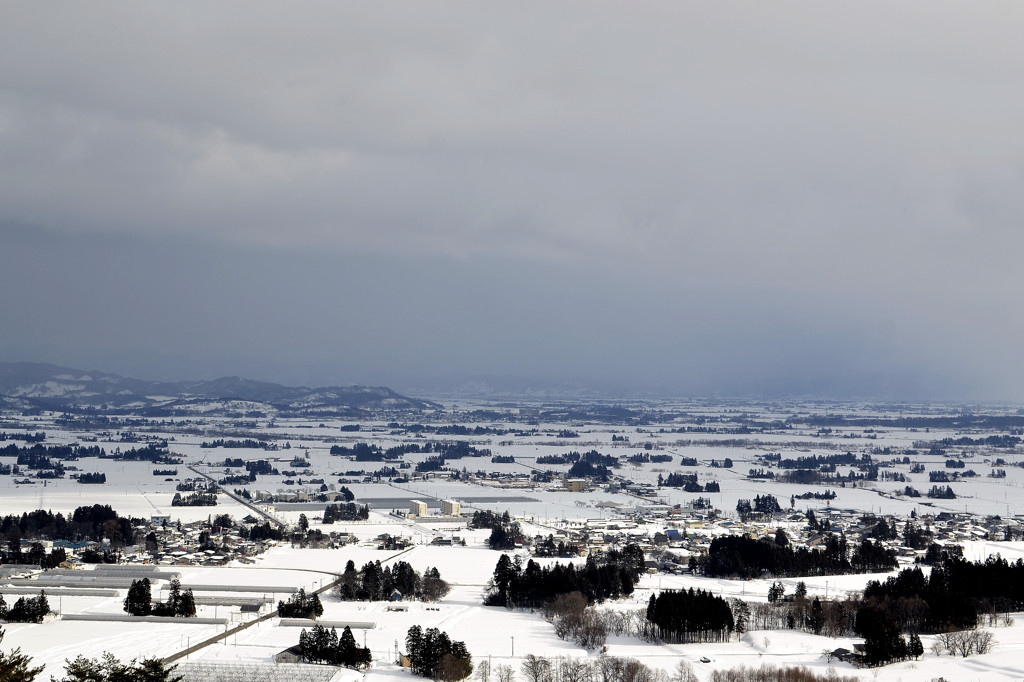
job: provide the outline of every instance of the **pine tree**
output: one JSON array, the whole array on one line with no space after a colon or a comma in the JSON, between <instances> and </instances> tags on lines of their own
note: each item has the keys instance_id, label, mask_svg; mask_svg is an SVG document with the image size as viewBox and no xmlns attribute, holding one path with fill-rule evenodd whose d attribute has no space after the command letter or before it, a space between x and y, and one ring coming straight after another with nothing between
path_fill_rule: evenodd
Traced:
<instances>
[{"instance_id":1,"label":"pine tree","mask_svg":"<svg viewBox=\"0 0 1024 682\"><path fill-rule=\"evenodd\" d=\"M180 612L182 595L180 581L176 578L171 580L170 587L168 604L171 615L178 615Z\"/></svg>"},{"instance_id":2,"label":"pine tree","mask_svg":"<svg viewBox=\"0 0 1024 682\"><path fill-rule=\"evenodd\" d=\"M172 676L176 667L166 668L161 660L156 658L145 659L137 666L136 679L140 682L182 682L184 678L180 676Z\"/></svg>"},{"instance_id":3,"label":"pine tree","mask_svg":"<svg viewBox=\"0 0 1024 682\"><path fill-rule=\"evenodd\" d=\"M734 616L734 630L739 638L746 632L748 623L750 618L750 607L745 601L738 599L734 599L732 611Z\"/></svg>"},{"instance_id":4,"label":"pine tree","mask_svg":"<svg viewBox=\"0 0 1024 682\"><path fill-rule=\"evenodd\" d=\"M0 651L0 680L7 682L32 682L42 672L43 667L34 668L30 666L31 660L28 656L21 653L20 649L16 648L9 653ZM3 639L4 632L0 629L0 643Z\"/></svg>"},{"instance_id":5,"label":"pine tree","mask_svg":"<svg viewBox=\"0 0 1024 682\"><path fill-rule=\"evenodd\" d=\"M179 603L179 611L174 615L179 615L185 617L196 617L196 605L192 590L189 588L182 594Z\"/></svg>"},{"instance_id":6,"label":"pine tree","mask_svg":"<svg viewBox=\"0 0 1024 682\"><path fill-rule=\"evenodd\" d=\"M916 661L924 652L924 648L920 638L917 633L911 633L908 644L909 653Z\"/></svg>"},{"instance_id":7,"label":"pine tree","mask_svg":"<svg viewBox=\"0 0 1024 682\"><path fill-rule=\"evenodd\" d=\"M152 599L151 592L151 584L148 578L143 578L140 580L133 580L126 597L124 601L124 611L130 615L137 616L145 616L150 614L152 609L151 604Z\"/></svg>"},{"instance_id":8,"label":"pine tree","mask_svg":"<svg viewBox=\"0 0 1024 682\"><path fill-rule=\"evenodd\" d=\"M41 590L39 596L36 600L36 614L37 622L42 622L43 618L50 612L50 608L48 602L45 591Z\"/></svg>"},{"instance_id":9,"label":"pine tree","mask_svg":"<svg viewBox=\"0 0 1024 682\"><path fill-rule=\"evenodd\" d=\"M811 629L816 635L820 634L824 624L824 618L823 607L820 599L816 596L811 605L811 610L808 624Z\"/></svg>"},{"instance_id":10,"label":"pine tree","mask_svg":"<svg viewBox=\"0 0 1024 682\"><path fill-rule=\"evenodd\" d=\"M338 642L338 661L341 665L350 666L356 664L356 653L357 645L353 634L349 626L345 626L342 634Z\"/></svg>"},{"instance_id":11,"label":"pine tree","mask_svg":"<svg viewBox=\"0 0 1024 682\"><path fill-rule=\"evenodd\" d=\"M139 663L134 659L124 665L110 653L105 653L100 659L89 659L80 655L74 661L65 661L65 677L61 680L51 679L55 682L182 682L183 678L174 674L175 667L168 668L157 658L146 659ZM0 680L7 680L0 674Z\"/></svg>"}]
</instances>

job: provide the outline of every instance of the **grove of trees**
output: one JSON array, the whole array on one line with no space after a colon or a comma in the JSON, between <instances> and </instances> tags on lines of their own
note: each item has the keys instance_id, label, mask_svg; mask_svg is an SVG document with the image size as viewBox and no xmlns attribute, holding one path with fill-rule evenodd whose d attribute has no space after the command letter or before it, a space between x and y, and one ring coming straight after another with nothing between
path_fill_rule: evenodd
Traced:
<instances>
[{"instance_id":1,"label":"grove of trees","mask_svg":"<svg viewBox=\"0 0 1024 682\"><path fill-rule=\"evenodd\" d=\"M369 515L369 505L358 506L352 502L347 503L329 504L324 510L322 519L322 523L327 524L332 524L336 521L355 521L368 519Z\"/></svg>"},{"instance_id":2,"label":"grove of trees","mask_svg":"<svg viewBox=\"0 0 1024 682\"><path fill-rule=\"evenodd\" d=\"M171 580L168 601L152 603L151 583L147 577L137 580L133 580L123 604L124 611L130 615L137 616L196 617L196 606L194 597L191 589L181 590L180 581L176 578Z\"/></svg>"},{"instance_id":3,"label":"grove of trees","mask_svg":"<svg viewBox=\"0 0 1024 682\"><path fill-rule=\"evenodd\" d=\"M0 595L0 620L8 622L33 623L41 623L50 610L49 604L44 591L40 591L39 597L19 597L12 606L8 607L2 595Z\"/></svg>"},{"instance_id":4,"label":"grove of trees","mask_svg":"<svg viewBox=\"0 0 1024 682\"><path fill-rule=\"evenodd\" d=\"M288 601L279 601L278 606L278 615L283 618L304 618L315 619L323 614L323 607L318 595L314 593L307 595L304 588L300 588L298 592L289 597Z\"/></svg>"},{"instance_id":5,"label":"grove of trees","mask_svg":"<svg viewBox=\"0 0 1024 682\"><path fill-rule=\"evenodd\" d=\"M418 675L445 682L454 682L468 677L473 671L472 658L463 641L452 641L447 634L435 628L424 629L417 625L408 630L406 638L407 655L414 673Z\"/></svg>"},{"instance_id":6,"label":"grove of trees","mask_svg":"<svg viewBox=\"0 0 1024 682\"><path fill-rule=\"evenodd\" d=\"M396 589L403 599L413 598L431 602L444 597L450 590L449 584L442 579L438 569L428 567L422 575L406 562L398 561L392 566L382 567L379 561L369 562L357 571L354 562L349 560L336 588L337 597L345 601L378 601L389 600Z\"/></svg>"},{"instance_id":7,"label":"grove of trees","mask_svg":"<svg viewBox=\"0 0 1024 682\"><path fill-rule=\"evenodd\" d=\"M662 641L674 643L721 641L728 641L734 629L734 620L732 611L727 601L706 591L690 589L691 590L663 591L650 597L647 609L647 619L658 628L658 636Z\"/></svg>"},{"instance_id":8,"label":"grove of trees","mask_svg":"<svg viewBox=\"0 0 1024 682\"><path fill-rule=\"evenodd\" d=\"M644 553L637 545L628 544L622 550L612 549L604 552L599 560L590 555L583 567L578 568L574 565L558 563L543 567L530 559L524 568L517 558L514 562L506 553L498 559L484 604L514 608L539 608L559 595L579 591L589 603L631 594L644 566Z\"/></svg>"},{"instance_id":9,"label":"grove of trees","mask_svg":"<svg viewBox=\"0 0 1024 682\"><path fill-rule=\"evenodd\" d=\"M340 638L335 628L329 630L317 623L310 631L301 630L299 641L303 658L309 663L322 663L332 665L340 665L360 669L368 668L372 661L372 655L368 648L359 647L349 626L345 626Z\"/></svg>"},{"instance_id":10,"label":"grove of trees","mask_svg":"<svg viewBox=\"0 0 1024 682\"><path fill-rule=\"evenodd\" d=\"M777 577L845 574L859 572L875 572L892 570L897 564L895 551L886 548L879 540L872 541L865 539L850 553L844 535L829 534L823 549L794 548L791 544L765 539L754 539L743 536L724 536L713 539L708 553L692 562L692 566L709 577L734 577L753 578L768 575Z\"/></svg>"}]
</instances>

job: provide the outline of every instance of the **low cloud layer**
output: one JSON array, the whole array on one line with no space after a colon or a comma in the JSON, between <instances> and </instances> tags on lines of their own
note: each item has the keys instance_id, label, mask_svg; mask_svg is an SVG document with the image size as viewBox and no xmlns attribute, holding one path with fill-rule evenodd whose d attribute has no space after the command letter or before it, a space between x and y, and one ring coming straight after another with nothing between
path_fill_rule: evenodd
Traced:
<instances>
[{"instance_id":1,"label":"low cloud layer","mask_svg":"<svg viewBox=\"0 0 1024 682\"><path fill-rule=\"evenodd\" d=\"M311 3L297 13L271 3L10 7L0 32L0 281L8 293L0 307L0 353L100 361L127 357L176 358L182 372L228 373L236 369L284 380L384 381L409 386L445 374L505 374L673 392L795 392L919 397L1024 398L1015 342L1024 332L1020 307L1024 165L1023 12L1014 2L823 5L819 3L550 3L542 5Z\"/></svg>"}]
</instances>

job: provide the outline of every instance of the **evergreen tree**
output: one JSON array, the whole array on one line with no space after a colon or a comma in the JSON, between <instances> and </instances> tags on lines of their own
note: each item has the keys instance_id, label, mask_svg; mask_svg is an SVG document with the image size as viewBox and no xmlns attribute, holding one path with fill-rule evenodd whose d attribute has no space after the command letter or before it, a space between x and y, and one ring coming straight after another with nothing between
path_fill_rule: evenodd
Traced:
<instances>
[{"instance_id":1,"label":"evergreen tree","mask_svg":"<svg viewBox=\"0 0 1024 682\"><path fill-rule=\"evenodd\" d=\"M53 677L51 682L182 682L183 678L174 674L175 667L168 668L158 659L146 659L139 663L134 659L125 665L109 653L105 653L100 659L88 659L81 655L72 661L65 661L65 676L60 681Z\"/></svg>"},{"instance_id":2,"label":"evergreen tree","mask_svg":"<svg viewBox=\"0 0 1024 682\"><path fill-rule=\"evenodd\" d=\"M287 602L279 601L278 606L278 613L281 617L292 618L307 618L314 619L322 615L323 608L318 596L315 593L309 596L305 592L304 588L300 588L299 592L290 596Z\"/></svg>"},{"instance_id":3,"label":"evergreen tree","mask_svg":"<svg viewBox=\"0 0 1024 682\"><path fill-rule=\"evenodd\" d=\"M31 667L31 660L28 656L21 653L20 649L16 648L9 653L0 650L0 679L4 682L32 682L43 671L43 666L35 668ZM0 642L2 642L5 632L0 628Z\"/></svg>"},{"instance_id":4,"label":"evergreen tree","mask_svg":"<svg viewBox=\"0 0 1024 682\"><path fill-rule=\"evenodd\" d=\"M173 578L170 585L168 604L171 615L179 615L181 608L181 600L182 596L181 589L180 580L176 578Z\"/></svg>"},{"instance_id":5,"label":"evergreen tree","mask_svg":"<svg viewBox=\"0 0 1024 682\"><path fill-rule=\"evenodd\" d=\"M418 626L414 626L408 630L406 640L407 654L415 674L449 682L461 679L470 675L472 671L472 658L465 646L464 642L451 640L447 634L435 628L428 628L425 632Z\"/></svg>"},{"instance_id":6,"label":"evergreen tree","mask_svg":"<svg viewBox=\"0 0 1024 682\"><path fill-rule=\"evenodd\" d=\"M145 616L150 614L152 609L151 583L148 578L143 578L139 580L133 580L126 597L124 601L124 611L130 615L137 616Z\"/></svg>"},{"instance_id":7,"label":"evergreen tree","mask_svg":"<svg viewBox=\"0 0 1024 682\"><path fill-rule=\"evenodd\" d=\"M810 615L808 621L808 625L815 635L820 634L824 626L824 618L823 607L820 599L816 596L811 605Z\"/></svg>"},{"instance_id":8,"label":"evergreen tree","mask_svg":"<svg viewBox=\"0 0 1024 682\"><path fill-rule=\"evenodd\" d=\"M638 577L633 560L623 558L632 555L632 550L624 549L622 553L613 550L602 554L601 560L591 555L582 567L571 564L555 564L542 567L531 559L524 569L504 555L500 557L491 580L485 600L485 605L498 605L510 608L538 608L559 595L577 591L583 594L588 602L601 601L631 594Z\"/></svg>"},{"instance_id":9,"label":"evergreen tree","mask_svg":"<svg viewBox=\"0 0 1024 682\"><path fill-rule=\"evenodd\" d=\"M354 665L356 661L356 651L358 647L350 627L346 625L338 642L339 663L348 666Z\"/></svg>"},{"instance_id":10,"label":"evergreen tree","mask_svg":"<svg viewBox=\"0 0 1024 682\"><path fill-rule=\"evenodd\" d=\"M870 666L876 666L906 659L910 653L908 645L889 613L878 606L870 604L857 609L854 631L865 639L865 662Z\"/></svg>"},{"instance_id":11,"label":"evergreen tree","mask_svg":"<svg viewBox=\"0 0 1024 682\"><path fill-rule=\"evenodd\" d=\"M502 554L499 558L491 582L493 587L494 597L493 604L501 606L510 606L510 588L515 577L515 573L511 560L507 554Z\"/></svg>"},{"instance_id":12,"label":"evergreen tree","mask_svg":"<svg viewBox=\"0 0 1024 682\"><path fill-rule=\"evenodd\" d=\"M423 577L420 583L419 595L423 600L432 602L442 598L450 592L450 586L446 581L442 579L438 569L428 567L424 573Z\"/></svg>"},{"instance_id":13,"label":"evergreen tree","mask_svg":"<svg viewBox=\"0 0 1024 682\"><path fill-rule=\"evenodd\" d=\"M924 648L918 633L912 633L909 638L908 647L910 656L912 656L916 661L924 652Z\"/></svg>"},{"instance_id":14,"label":"evergreen tree","mask_svg":"<svg viewBox=\"0 0 1024 682\"><path fill-rule=\"evenodd\" d=\"M649 622L656 626L659 638L668 642L713 641L728 641L735 626L733 613L727 601L702 590L691 590L664 591L656 595L652 594L648 602L646 617Z\"/></svg>"},{"instance_id":15,"label":"evergreen tree","mask_svg":"<svg viewBox=\"0 0 1024 682\"><path fill-rule=\"evenodd\" d=\"M9 622L36 623L41 623L46 614L49 613L49 607L45 592L41 591L39 597L21 597L5 612L4 619Z\"/></svg>"},{"instance_id":16,"label":"evergreen tree","mask_svg":"<svg viewBox=\"0 0 1024 682\"><path fill-rule=\"evenodd\" d=\"M739 638L747 631L750 616L750 606L745 601L738 599L734 599L732 603L732 610L734 618L734 630Z\"/></svg>"},{"instance_id":17,"label":"evergreen tree","mask_svg":"<svg viewBox=\"0 0 1024 682\"><path fill-rule=\"evenodd\" d=\"M174 615L179 615L185 617L196 617L196 605L192 590L189 588L182 594L179 603L179 611Z\"/></svg>"}]
</instances>

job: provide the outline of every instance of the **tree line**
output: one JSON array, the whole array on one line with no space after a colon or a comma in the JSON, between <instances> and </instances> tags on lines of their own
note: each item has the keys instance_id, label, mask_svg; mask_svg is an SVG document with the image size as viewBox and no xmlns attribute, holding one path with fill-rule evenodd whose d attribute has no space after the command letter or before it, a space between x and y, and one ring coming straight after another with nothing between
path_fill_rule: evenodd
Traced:
<instances>
[{"instance_id":1,"label":"tree line","mask_svg":"<svg viewBox=\"0 0 1024 682\"><path fill-rule=\"evenodd\" d=\"M236 448L259 449L274 451L278 449L277 444L255 439L216 439L212 441L205 441L201 443L201 448Z\"/></svg>"},{"instance_id":2,"label":"tree line","mask_svg":"<svg viewBox=\"0 0 1024 682\"><path fill-rule=\"evenodd\" d=\"M338 597L345 601L379 601L390 600L395 590L399 592L402 598L413 598L425 601L435 601L446 595L450 589L449 584L442 579L438 569L428 567L422 575L406 562L402 561L395 562L394 566L382 567L379 561L369 562L357 571L353 561L349 560L335 590Z\"/></svg>"},{"instance_id":3,"label":"tree line","mask_svg":"<svg viewBox=\"0 0 1024 682\"><path fill-rule=\"evenodd\" d=\"M658 628L658 636L662 641L674 643L705 642L717 642L728 641L734 628L734 619L729 603L705 590L665 591L650 596L646 614L648 620Z\"/></svg>"},{"instance_id":4,"label":"tree line","mask_svg":"<svg viewBox=\"0 0 1024 682\"><path fill-rule=\"evenodd\" d=\"M346 625L340 637L334 627L329 630L317 623L310 631L302 630L299 639L302 658L309 663L321 663L331 665L339 665L359 669L364 669L369 667L372 661L372 655L368 648L358 647L350 627Z\"/></svg>"},{"instance_id":5,"label":"tree line","mask_svg":"<svg viewBox=\"0 0 1024 682\"><path fill-rule=\"evenodd\" d=\"M865 600L885 610L900 629L909 632L937 633L948 630L960 630L975 627L984 613L994 615L1024 608L1024 561L1009 562L1003 558L994 556L978 562L970 562L958 557L947 557L937 565L933 566L927 579L919 567L908 568L882 582L870 581L864 591Z\"/></svg>"},{"instance_id":6,"label":"tree line","mask_svg":"<svg viewBox=\"0 0 1024 682\"><path fill-rule=\"evenodd\" d=\"M25 538L38 538L73 541L90 540L98 542L105 538L116 539L122 544L132 544L134 535L134 526L146 524L145 519L121 517L108 505L80 506L69 516L44 510L38 510L17 515L7 515L0 519L0 532L9 540Z\"/></svg>"},{"instance_id":7,"label":"tree line","mask_svg":"<svg viewBox=\"0 0 1024 682\"><path fill-rule=\"evenodd\" d=\"M644 552L635 544L629 544L620 551L613 549L603 553L599 561L591 554L582 568L571 564L556 563L550 566L542 567L531 559L523 568L518 558L513 562L506 553L501 555L495 568L484 604L512 608L540 608L560 594L567 594L578 590L590 603L631 594L644 566Z\"/></svg>"},{"instance_id":8,"label":"tree line","mask_svg":"<svg viewBox=\"0 0 1024 682\"><path fill-rule=\"evenodd\" d=\"M876 666L920 656L923 652L920 634L935 634L937 652L965 656L987 652L994 642L992 635L978 626L1008 622L1008 614L1024 607L1024 560L1010 562L998 556L971 563L951 552L943 557L927 576L919 567L907 568L883 581L869 581L862 594L848 594L844 598L828 601L816 596L810 599L803 583L799 583L792 598L783 599L784 589L780 582L770 586L768 603L748 603L735 599L732 604L736 633L757 629L799 629L831 637L857 635L865 639L864 664Z\"/></svg>"},{"instance_id":9,"label":"tree line","mask_svg":"<svg viewBox=\"0 0 1024 682\"><path fill-rule=\"evenodd\" d=\"M409 628L406 638L406 655L415 674L444 682L452 682L463 679L471 674L473 669L472 658L463 641L451 640L447 634L435 628L428 628L424 631L420 626L416 625Z\"/></svg>"},{"instance_id":10,"label":"tree line","mask_svg":"<svg viewBox=\"0 0 1024 682\"><path fill-rule=\"evenodd\" d=\"M850 553L844 534L829 534L822 549L794 548L777 533L775 541L765 538L757 540L742 536L726 536L713 539L708 553L691 561L691 568L710 577L731 577L754 578L767 574L779 577L788 577L889 571L897 566L896 552L885 547L880 540L872 541L866 538Z\"/></svg>"},{"instance_id":11,"label":"tree line","mask_svg":"<svg viewBox=\"0 0 1024 682\"><path fill-rule=\"evenodd\" d=\"M369 505L358 506L352 502L347 503L329 504L324 510L322 519L322 523L327 524L332 524L336 521L356 521L367 520L369 516Z\"/></svg>"},{"instance_id":12,"label":"tree line","mask_svg":"<svg viewBox=\"0 0 1024 682\"><path fill-rule=\"evenodd\" d=\"M488 538L488 545L491 549L502 550L514 549L516 540L524 539L520 525L511 518L507 510L500 515L488 510L476 510L469 522L470 528L490 528L492 532Z\"/></svg>"},{"instance_id":13,"label":"tree line","mask_svg":"<svg viewBox=\"0 0 1024 682\"><path fill-rule=\"evenodd\" d=\"M697 474L685 474L677 472L664 477L659 473L658 480L658 487L679 487L683 488L685 492L697 493L704 492L720 492L720 486L718 482L714 481L710 481L703 485L697 482Z\"/></svg>"},{"instance_id":14,"label":"tree line","mask_svg":"<svg viewBox=\"0 0 1024 682\"><path fill-rule=\"evenodd\" d=\"M178 492L175 493L171 502L171 506L185 506L189 507L194 506L217 506L217 495L215 491L208 492L196 491L183 496Z\"/></svg>"},{"instance_id":15,"label":"tree line","mask_svg":"<svg viewBox=\"0 0 1024 682\"><path fill-rule=\"evenodd\" d=\"M401 459L403 455L410 453L421 453L436 454L442 459L459 459L465 457L490 457L492 453L489 449L484 448L480 449L470 445L468 441L428 441L424 443L411 443L398 445L385 449L378 445L364 442L359 442L350 447L339 445L333 445L330 449L330 455L351 457L356 461L391 461Z\"/></svg>"},{"instance_id":16,"label":"tree line","mask_svg":"<svg viewBox=\"0 0 1024 682\"><path fill-rule=\"evenodd\" d=\"M46 433L42 431L33 433L14 433L0 432L0 442L10 440L21 440L27 443L40 443L46 440Z\"/></svg>"},{"instance_id":17,"label":"tree line","mask_svg":"<svg viewBox=\"0 0 1024 682\"><path fill-rule=\"evenodd\" d=\"M298 592L290 596L287 601L279 601L278 606L278 615L283 618L300 618L315 619L323 614L323 607L318 595L314 593L307 595L304 588L300 588Z\"/></svg>"},{"instance_id":18,"label":"tree line","mask_svg":"<svg viewBox=\"0 0 1024 682\"><path fill-rule=\"evenodd\" d=\"M45 591L41 590L38 597L19 597L13 605L9 607L1 594L0 596L0 620L7 622L32 623L41 623L50 610Z\"/></svg>"},{"instance_id":19,"label":"tree line","mask_svg":"<svg viewBox=\"0 0 1024 682\"><path fill-rule=\"evenodd\" d=\"M148 578L143 578L138 580L133 580L123 604L123 610L130 615L136 616L195 617L197 611L194 597L191 589L181 590L180 581L176 578L170 582L168 601L162 602L152 602L152 585Z\"/></svg>"}]
</instances>

